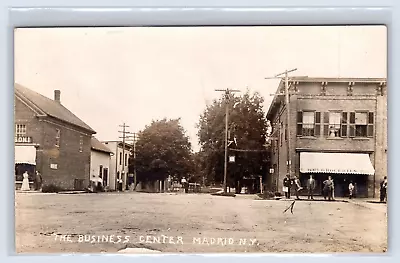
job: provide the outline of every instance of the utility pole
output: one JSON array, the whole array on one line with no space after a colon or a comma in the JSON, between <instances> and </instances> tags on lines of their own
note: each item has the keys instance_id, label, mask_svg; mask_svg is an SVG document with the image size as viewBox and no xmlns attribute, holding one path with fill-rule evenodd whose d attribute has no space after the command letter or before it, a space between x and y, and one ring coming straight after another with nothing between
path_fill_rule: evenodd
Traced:
<instances>
[{"instance_id":1,"label":"utility pole","mask_svg":"<svg viewBox=\"0 0 400 263\"><path fill-rule=\"evenodd\" d=\"M291 147L291 143L290 122L290 105L289 84L289 80L288 73L293 72L297 70L297 68L296 68L289 70L285 70L285 71L279 74L275 75L275 77L269 78L264 78L266 79L281 78L281 80L283 75L284 77L284 94L273 94L276 95L285 95L286 115L286 123L287 145L286 149L287 153L287 172L289 176L290 180L292 177L292 168Z\"/></svg>"},{"instance_id":2,"label":"utility pole","mask_svg":"<svg viewBox=\"0 0 400 263\"><path fill-rule=\"evenodd\" d=\"M136 165L136 143L138 138L137 137L137 133L133 133L133 151L134 167L134 191L136 188L137 182Z\"/></svg>"},{"instance_id":3,"label":"utility pole","mask_svg":"<svg viewBox=\"0 0 400 263\"><path fill-rule=\"evenodd\" d=\"M124 122L123 125L119 125L119 127L122 127L122 131L117 131L120 133L122 133L122 136L118 138L122 138L122 171L121 175L123 183L122 190L124 191L126 187L126 178L125 171L126 161L125 154L126 142L133 136L128 136L133 133L131 133L126 130L126 128L130 128ZM117 157L118 159L118 156Z\"/></svg>"},{"instance_id":4,"label":"utility pole","mask_svg":"<svg viewBox=\"0 0 400 263\"><path fill-rule=\"evenodd\" d=\"M224 163L224 184L223 182L224 193L227 193L227 176L228 148L228 131L229 111L229 95L232 93L236 92L240 92L240 90L231 90L227 88L228 89L222 90L218 90L220 89L214 90L221 92L221 91L225 93L225 144Z\"/></svg>"}]
</instances>

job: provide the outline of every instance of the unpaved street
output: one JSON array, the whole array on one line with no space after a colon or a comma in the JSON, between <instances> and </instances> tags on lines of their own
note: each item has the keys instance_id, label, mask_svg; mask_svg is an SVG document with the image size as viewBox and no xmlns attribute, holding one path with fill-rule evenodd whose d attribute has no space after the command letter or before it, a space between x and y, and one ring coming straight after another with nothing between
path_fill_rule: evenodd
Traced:
<instances>
[{"instance_id":1,"label":"unpaved street","mask_svg":"<svg viewBox=\"0 0 400 263\"><path fill-rule=\"evenodd\" d=\"M71 253L75 252L92 253L108 252L112 254L125 247L143 247L169 253L258 252L384 252L387 248L387 232L386 205L378 204L359 205L345 202L319 202L299 201L295 203L293 215L289 211L282 213L292 201L276 201L258 200L248 197L219 197L206 194L152 194L142 193L62 194L16 193L16 252L39 253Z\"/></svg>"}]
</instances>

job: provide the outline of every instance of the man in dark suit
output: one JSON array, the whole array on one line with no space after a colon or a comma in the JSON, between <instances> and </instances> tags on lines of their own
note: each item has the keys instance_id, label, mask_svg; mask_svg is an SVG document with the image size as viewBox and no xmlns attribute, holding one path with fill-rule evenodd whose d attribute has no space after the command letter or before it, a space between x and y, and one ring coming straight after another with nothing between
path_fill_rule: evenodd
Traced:
<instances>
[{"instance_id":1,"label":"man in dark suit","mask_svg":"<svg viewBox=\"0 0 400 263\"><path fill-rule=\"evenodd\" d=\"M310 175L309 179L307 181L308 198L309 199L314 200L313 195L314 190L316 186L316 183L314 177L313 179L313 175Z\"/></svg>"}]
</instances>

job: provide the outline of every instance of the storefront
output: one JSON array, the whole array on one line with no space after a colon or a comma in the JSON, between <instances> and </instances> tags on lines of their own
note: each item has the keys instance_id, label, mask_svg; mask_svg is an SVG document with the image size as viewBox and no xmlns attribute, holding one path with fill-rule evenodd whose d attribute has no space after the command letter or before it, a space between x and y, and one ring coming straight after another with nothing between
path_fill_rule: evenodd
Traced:
<instances>
[{"instance_id":1,"label":"storefront","mask_svg":"<svg viewBox=\"0 0 400 263\"><path fill-rule=\"evenodd\" d=\"M311 152L300 152L300 180L302 185L306 187L308 178L312 174L316 181L316 188L315 190L316 194L322 193L323 183L330 175L334 181L335 189L335 196L339 197L348 196L348 186L351 181L356 185L357 193L359 197L368 197L368 177L374 175L375 171L370 159L369 154L365 153L333 153Z\"/></svg>"},{"instance_id":2,"label":"storefront","mask_svg":"<svg viewBox=\"0 0 400 263\"><path fill-rule=\"evenodd\" d=\"M33 182L35 174L36 168L36 147L35 145L25 144L17 144L16 142L15 147L15 177L16 185L17 189L21 186L23 178L23 174L26 172L28 173L30 182Z\"/></svg>"}]
</instances>

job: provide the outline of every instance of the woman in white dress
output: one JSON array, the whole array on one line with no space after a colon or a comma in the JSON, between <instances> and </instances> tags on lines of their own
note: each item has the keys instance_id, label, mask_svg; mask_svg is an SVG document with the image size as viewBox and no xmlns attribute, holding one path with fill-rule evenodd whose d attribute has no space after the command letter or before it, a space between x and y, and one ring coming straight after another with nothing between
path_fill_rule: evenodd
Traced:
<instances>
[{"instance_id":1,"label":"woman in white dress","mask_svg":"<svg viewBox=\"0 0 400 263\"><path fill-rule=\"evenodd\" d=\"M24 174L23 173L23 178L21 190L24 191L28 191L30 190L29 181L29 176L26 170Z\"/></svg>"}]
</instances>

